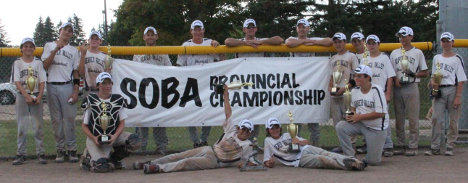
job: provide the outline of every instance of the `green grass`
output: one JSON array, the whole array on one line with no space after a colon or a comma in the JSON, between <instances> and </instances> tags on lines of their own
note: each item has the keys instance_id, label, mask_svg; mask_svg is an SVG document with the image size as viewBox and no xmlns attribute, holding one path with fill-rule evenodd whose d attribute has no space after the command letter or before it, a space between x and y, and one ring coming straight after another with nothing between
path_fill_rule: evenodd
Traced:
<instances>
[{"instance_id":1,"label":"green grass","mask_svg":"<svg viewBox=\"0 0 468 183\"><path fill-rule=\"evenodd\" d=\"M0 157L10 157L16 155L17 145L17 122L12 120L13 121L0 121ZM184 127L173 127L167 128L167 132L169 140L168 150L171 152L177 151L181 151L192 148L192 143L189 137L188 130ZM320 131L320 143L322 146L329 147L337 146L339 144L337 136L333 127L331 126L321 126ZM44 121L44 145L47 155L55 155L55 141L50 121ZM80 154L85 146L85 136L81 129L80 121L76 121L76 130L78 150ZM223 131L222 127L212 127L208 142L211 146L222 135ZM28 132L27 143L27 151L28 155L35 155L35 146L33 136L33 132L30 128ZM148 145L147 150L151 151L156 149L150 128L150 136L148 140ZM262 145L265 137L265 130L264 126L260 126L258 142ZM301 128L300 136L308 139L309 135L307 128ZM420 138L420 145L425 146L429 145L430 143L429 139ZM125 131L134 132L134 128L126 128ZM358 140L358 145L362 144L361 136Z\"/></svg>"}]
</instances>

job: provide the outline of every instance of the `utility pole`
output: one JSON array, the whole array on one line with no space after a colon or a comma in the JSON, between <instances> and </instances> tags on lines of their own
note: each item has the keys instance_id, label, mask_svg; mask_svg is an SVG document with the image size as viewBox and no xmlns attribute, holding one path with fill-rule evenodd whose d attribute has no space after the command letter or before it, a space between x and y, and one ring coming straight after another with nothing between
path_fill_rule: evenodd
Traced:
<instances>
[{"instance_id":1,"label":"utility pole","mask_svg":"<svg viewBox=\"0 0 468 183\"><path fill-rule=\"evenodd\" d=\"M105 44L109 43L108 42L108 35L107 20L107 11L106 4L106 0L104 0L104 10L102 12L104 15L104 28L105 40Z\"/></svg>"}]
</instances>

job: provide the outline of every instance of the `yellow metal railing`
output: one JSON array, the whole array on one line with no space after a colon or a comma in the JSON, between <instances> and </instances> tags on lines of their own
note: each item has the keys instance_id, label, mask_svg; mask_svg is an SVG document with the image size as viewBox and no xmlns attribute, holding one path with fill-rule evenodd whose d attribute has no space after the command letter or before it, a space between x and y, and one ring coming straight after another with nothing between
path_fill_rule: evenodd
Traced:
<instances>
[{"instance_id":1,"label":"yellow metal railing","mask_svg":"<svg viewBox=\"0 0 468 183\"><path fill-rule=\"evenodd\" d=\"M221 53L234 53L257 52L337 52L332 46L328 47L318 46L299 46L294 48L290 48L284 45L274 46L268 46L266 45L255 48L249 46L229 47L222 45L215 48L210 46L189 46L185 47L181 46L154 46L150 47L142 46L111 46L112 55L124 55L147 54L198 54ZM0 57L5 56L21 56L20 48L0 48ZM397 48L401 47L401 43L383 43L379 46L381 51L389 52ZM433 46L431 42L414 42L413 45L417 48L423 50L432 50ZM453 47L468 47L468 39L456 39ZM43 47L37 47L34 53L36 56L40 56L43 51ZM100 49L102 52L107 53L107 46L101 46ZM352 45L348 43L345 47L349 50L354 51Z\"/></svg>"}]
</instances>

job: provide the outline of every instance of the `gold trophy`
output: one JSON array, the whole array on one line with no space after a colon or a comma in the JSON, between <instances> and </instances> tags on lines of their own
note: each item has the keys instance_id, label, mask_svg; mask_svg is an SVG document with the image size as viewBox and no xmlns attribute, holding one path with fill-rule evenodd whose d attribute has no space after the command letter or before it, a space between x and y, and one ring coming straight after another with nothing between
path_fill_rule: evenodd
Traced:
<instances>
[{"instance_id":1,"label":"gold trophy","mask_svg":"<svg viewBox=\"0 0 468 183\"><path fill-rule=\"evenodd\" d=\"M243 87L248 86L252 86L255 84L251 82L245 82L243 83L237 80L235 81L234 81L229 84L227 84L228 89L234 90L238 90L242 88ZM222 84L218 84L216 85L216 89L215 93L220 94L224 93L223 85Z\"/></svg>"},{"instance_id":2,"label":"gold trophy","mask_svg":"<svg viewBox=\"0 0 468 183\"><path fill-rule=\"evenodd\" d=\"M405 50L403 47L401 47L402 59L400 62L400 65L402 70L403 76L401 78L400 83L401 83L405 84L409 82L409 76L408 78L407 73L409 69L409 62L405 54L406 51Z\"/></svg>"},{"instance_id":3,"label":"gold trophy","mask_svg":"<svg viewBox=\"0 0 468 183\"><path fill-rule=\"evenodd\" d=\"M443 75L440 70L441 68L440 64L437 60L436 63L436 71L433 75L434 79L434 83L438 84L437 85L437 87L433 87L432 92L432 96L434 96L438 98L439 94L440 90L439 92L439 87L441 83L441 81L443 77Z\"/></svg>"},{"instance_id":4,"label":"gold trophy","mask_svg":"<svg viewBox=\"0 0 468 183\"><path fill-rule=\"evenodd\" d=\"M102 128L103 132L103 133L98 139L99 143L102 144L107 144L111 142L109 142L110 138L111 137L106 134L106 131L109 125L109 121L110 119L108 115L107 114L107 104L104 102L101 103L102 112L100 118L99 116L100 127Z\"/></svg>"},{"instance_id":5,"label":"gold trophy","mask_svg":"<svg viewBox=\"0 0 468 183\"><path fill-rule=\"evenodd\" d=\"M32 98L34 102L36 100L36 96L34 94L34 90L37 83L37 79L34 75L33 77L33 70L31 66L29 66L28 69L28 75L26 79L26 84L30 92L30 95Z\"/></svg>"},{"instance_id":6,"label":"gold trophy","mask_svg":"<svg viewBox=\"0 0 468 183\"><path fill-rule=\"evenodd\" d=\"M363 65L365 65L370 66L368 64L368 60L369 52L367 47L365 43L364 45L364 48L365 50L363 54Z\"/></svg>"},{"instance_id":7,"label":"gold trophy","mask_svg":"<svg viewBox=\"0 0 468 183\"><path fill-rule=\"evenodd\" d=\"M346 110L345 113L347 115L351 115L355 114L351 111L351 101L352 97L350 96L352 96L350 91L349 88L348 84L346 84L345 87L345 92L343 93L344 101L344 105Z\"/></svg>"},{"instance_id":8,"label":"gold trophy","mask_svg":"<svg viewBox=\"0 0 468 183\"><path fill-rule=\"evenodd\" d=\"M111 47L109 44L107 47L107 60L105 62L105 71L109 70L113 67L112 66L114 60L111 56Z\"/></svg>"},{"instance_id":9,"label":"gold trophy","mask_svg":"<svg viewBox=\"0 0 468 183\"><path fill-rule=\"evenodd\" d=\"M341 69L341 65L339 65L335 67L335 71L332 73L333 81L333 86L331 90L332 95L337 93L339 89L338 85L341 81L343 73L342 73Z\"/></svg>"},{"instance_id":10,"label":"gold trophy","mask_svg":"<svg viewBox=\"0 0 468 183\"><path fill-rule=\"evenodd\" d=\"M293 116L290 110L288 114L290 120L290 124L286 126L287 130L289 133L292 139L296 138L298 133L298 125L294 124ZM288 151L294 153L300 152L299 146L300 145L291 143L289 146L289 147Z\"/></svg>"}]
</instances>

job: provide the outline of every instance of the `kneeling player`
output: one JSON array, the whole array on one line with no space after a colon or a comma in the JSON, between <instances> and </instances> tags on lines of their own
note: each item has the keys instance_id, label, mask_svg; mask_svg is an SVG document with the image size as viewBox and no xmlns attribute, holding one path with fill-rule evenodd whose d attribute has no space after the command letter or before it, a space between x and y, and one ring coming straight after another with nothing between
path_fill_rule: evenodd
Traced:
<instances>
[{"instance_id":1,"label":"kneeling player","mask_svg":"<svg viewBox=\"0 0 468 183\"><path fill-rule=\"evenodd\" d=\"M252 152L251 140L247 140L253 131L253 123L249 120L242 120L236 128L230 117L232 113L229 98L228 89L225 84L223 93L224 101L224 106L226 119L223 125L224 133L220 139L212 146L214 147L206 146L200 147L179 153L169 155L147 162L135 162L133 165L134 169L144 169L144 174L155 173L170 172L192 170L197 170L219 168L232 166L236 166L240 167L244 162L248 161L251 166L256 161L250 156Z\"/></svg>"},{"instance_id":2,"label":"kneeling player","mask_svg":"<svg viewBox=\"0 0 468 183\"><path fill-rule=\"evenodd\" d=\"M124 110L126 106L123 98L120 94L111 94L113 82L110 74L106 72L101 72L96 79L98 91L97 94L90 93L83 102L82 107L85 110L82 128L87 137L86 142L86 148L81 158L80 168L96 172L108 172L116 169L120 169L125 166L121 160L129 155L131 151L138 149L140 145L140 143L137 135L128 132L124 132L125 122L127 115Z\"/></svg>"},{"instance_id":3,"label":"kneeling player","mask_svg":"<svg viewBox=\"0 0 468 183\"><path fill-rule=\"evenodd\" d=\"M357 170L364 170L366 164L356 158L327 151L321 148L309 145L309 141L300 137L292 138L289 133L285 133L281 134L282 129L277 118L270 118L266 123L266 132L267 136L264 143L264 165L269 168L273 168L276 159L283 164L289 166L308 168L321 168L334 169ZM300 146L300 152L292 152L288 151L290 143L297 144Z\"/></svg>"}]
</instances>

